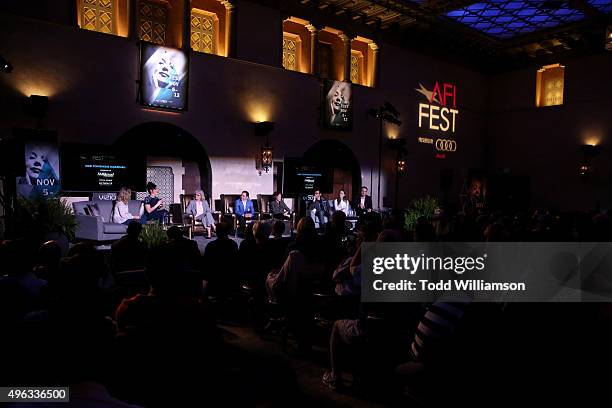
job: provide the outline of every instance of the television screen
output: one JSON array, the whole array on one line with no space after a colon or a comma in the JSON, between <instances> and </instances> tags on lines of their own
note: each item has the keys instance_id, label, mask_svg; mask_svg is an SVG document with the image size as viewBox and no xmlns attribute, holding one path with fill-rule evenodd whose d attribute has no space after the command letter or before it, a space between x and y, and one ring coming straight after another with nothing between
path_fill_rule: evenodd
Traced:
<instances>
[{"instance_id":1,"label":"television screen","mask_svg":"<svg viewBox=\"0 0 612 408\"><path fill-rule=\"evenodd\" d=\"M352 86L350 83L340 81L325 79L323 89L323 107L321 110L323 116L322 121L324 126L333 129L350 130L352 127Z\"/></svg>"},{"instance_id":2,"label":"television screen","mask_svg":"<svg viewBox=\"0 0 612 408\"><path fill-rule=\"evenodd\" d=\"M146 159L142 156L127 155L113 150L113 146L72 144L66 144L61 147L61 166L64 191L79 192L96 192L117 191L122 187L127 187L136 191L144 190L146 179Z\"/></svg>"},{"instance_id":3,"label":"television screen","mask_svg":"<svg viewBox=\"0 0 612 408\"><path fill-rule=\"evenodd\" d=\"M285 158L284 163L284 189L283 193L286 195L293 195L301 197L312 197L315 190L319 190L323 193L327 193L332 190L331 181L332 179L330 169L324 168L308 163L299 158Z\"/></svg>"},{"instance_id":4,"label":"television screen","mask_svg":"<svg viewBox=\"0 0 612 408\"><path fill-rule=\"evenodd\" d=\"M180 50L161 46L154 44L142 42L141 48L140 100L142 105L175 110L187 110L188 62L186 54Z\"/></svg>"}]
</instances>

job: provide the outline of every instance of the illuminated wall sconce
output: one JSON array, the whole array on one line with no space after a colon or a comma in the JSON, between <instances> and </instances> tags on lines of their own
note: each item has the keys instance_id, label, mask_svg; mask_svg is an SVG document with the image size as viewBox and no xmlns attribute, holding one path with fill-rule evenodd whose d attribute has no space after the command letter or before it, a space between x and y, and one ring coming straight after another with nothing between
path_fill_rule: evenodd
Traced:
<instances>
[{"instance_id":1,"label":"illuminated wall sconce","mask_svg":"<svg viewBox=\"0 0 612 408\"><path fill-rule=\"evenodd\" d=\"M606 31L606 35L605 46L606 50L611 51L612 51L612 26L608 26Z\"/></svg>"},{"instance_id":2,"label":"illuminated wall sconce","mask_svg":"<svg viewBox=\"0 0 612 408\"><path fill-rule=\"evenodd\" d=\"M29 116L34 117L37 121L37 127L42 128L42 120L46 115L48 107L49 102L49 98L47 96L35 95L30 95L25 102L24 109L25 113Z\"/></svg>"},{"instance_id":3,"label":"illuminated wall sconce","mask_svg":"<svg viewBox=\"0 0 612 408\"><path fill-rule=\"evenodd\" d=\"M258 122L254 123L255 135L258 136L265 136L265 145L261 148L260 159L260 166L259 173L261 176L262 171L269 172L272 167L273 161L273 149L270 144L268 136L270 132L274 129L274 122L264 121L266 122Z\"/></svg>"},{"instance_id":4,"label":"illuminated wall sconce","mask_svg":"<svg viewBox=\"0 0 612 408\"><path fill-rule=\"evenodd\" d=\"M579 175L581 179L585 180L589 178L592 173L592 167L591 162L592 158L596 156L598 149L597 145L585 144L580 146L583 156L582 161L579 167Z\"/></svg>"},{"instance_id":5,"label":"illuminated wall sconce","mask_svg":"<svg viewBox=\"0 0 612 408\"><path fill-rule=\"evenodd\" d=\"M405 160L401 159L399 160L397 160L397 171L400 175L404 173L406 168L406 164Z\"/></svg>"}]
</instances>

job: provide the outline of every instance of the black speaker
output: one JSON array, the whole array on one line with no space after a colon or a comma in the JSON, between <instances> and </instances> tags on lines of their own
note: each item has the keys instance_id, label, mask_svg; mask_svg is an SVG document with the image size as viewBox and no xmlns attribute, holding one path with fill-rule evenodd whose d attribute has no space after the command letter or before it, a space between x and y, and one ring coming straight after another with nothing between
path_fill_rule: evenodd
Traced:
<instances>
[{"instance_id":1,"label":"black speaker","mask_svg":"<svg viewBox=\"0 0 612 408\"><path fill-rule=\"evenodd\" d=\"M454 170L452 169L444 169L440 171L440 189L444 191L450 190L452 188L453 184Z\"/></svg>"}]
</instances>

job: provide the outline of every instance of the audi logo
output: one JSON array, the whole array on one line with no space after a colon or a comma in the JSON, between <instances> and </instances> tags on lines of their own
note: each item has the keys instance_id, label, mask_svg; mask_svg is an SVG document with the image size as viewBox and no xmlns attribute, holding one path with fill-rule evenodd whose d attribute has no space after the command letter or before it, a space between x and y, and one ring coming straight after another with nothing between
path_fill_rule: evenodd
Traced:
<instances>
[{"instance_id":1,"label":"audi logo","mask_svg":"<svg viewBox=\"0 0 612 408\"><path fill-rule=\"evenodd\" d=\"M456 151L457 147L457 143L453 140L443 139L437 139L435 142L435 148L439 151L452 152Z\"/></svg>"}]
</instances>

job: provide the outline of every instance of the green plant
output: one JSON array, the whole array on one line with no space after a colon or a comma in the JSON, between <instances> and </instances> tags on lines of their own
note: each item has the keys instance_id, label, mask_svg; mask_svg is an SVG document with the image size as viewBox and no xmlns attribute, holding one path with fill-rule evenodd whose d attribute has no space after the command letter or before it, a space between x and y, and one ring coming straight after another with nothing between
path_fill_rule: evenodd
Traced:
<instances>
[{"instance_id":1,"label":"green plant","mask_svg":"<svg viewBox=\"0 0 612 408\"><path fill-rule=\"evenodd\" d=\"M151 249L156 247L167 242L168 238L165 230L164 230L162 225L156 222L151 223L143 224L143 229L141 233L139 238L141 242L145 243L148 249Z\"/></svg>"},{"instance_id":2,"label":"green plant","mask_svg":"<svg viewBox=\"0 0 612 408\"><path fill-rule=\"evenodd\" d=\"M415 227L419 218L424 217L430 222L434 214L435 210L438 206L438 200L430 196L425 196L425 197L413 200L410 207L407 211L406 218L406 228L409 230L413 230Z\"/></svg>"},{"instance_id":3,"label":"green plant","mask_svg":"<svg viewBox=\"0 0 612 408\"><path fill-rule=\"evenodd\" d=\"M32 237L42 238L49 233L57 233L65 235L70 241L74 240L76 230L78 223L74 214L69 204L68 204L59 197L46 199L41 197L32 199L26 198L18 198L15 207L15 224L16 230L25 235Z\"/></svg>"}]
</instances>

